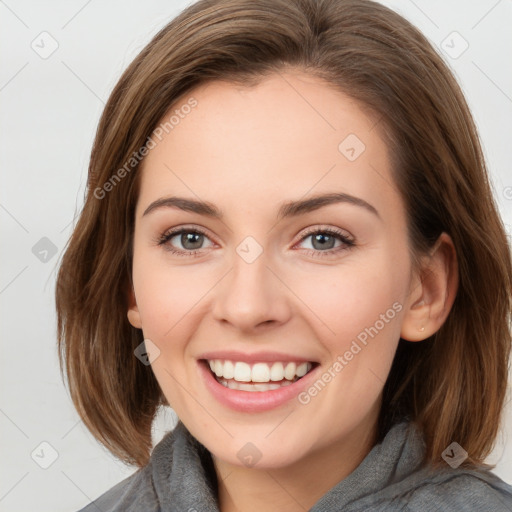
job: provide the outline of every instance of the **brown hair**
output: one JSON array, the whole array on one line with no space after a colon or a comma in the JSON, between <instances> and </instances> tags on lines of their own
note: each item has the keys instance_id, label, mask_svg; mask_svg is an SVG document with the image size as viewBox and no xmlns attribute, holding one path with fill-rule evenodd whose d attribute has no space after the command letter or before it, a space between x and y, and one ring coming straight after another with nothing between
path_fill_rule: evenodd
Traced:
<instances>
[{"instance_id":1,"label":"brown hair","mask_svg":"<svg viewBox=\"0 0 512 512\"><path fill-rule=\"evenodd\" d=\"M196 85L219 79L251 86L269 74L293 67L325 80L378 115L388 137L396 184L406 204L411 255L415 265L443 231L451 235L458 257L459 287L451 312L440 330L423 343L409 343L401 339L384 391L379 427L381 438L392 423L405 414L423 429L427 446L426 461L437 465L442 451L455 440L470 454L466 463L479 464L491 450L498 431L504 402L511 343L510 320L512 280L510 249L492 194L477 132L463 94L447 66L425 38L414 26L390 9L368 0L203 0L191 5L159 32L129 66L113 90L101 118L92 151L85 204L65 252L59 272L56 291L60 369L66 372L72 399L86 426L112 453L127 463L146 465L152 448L151 427L158 405L167 403L150 368L134 357L134 350L143 340L142 332L128 324L127 315L131 273L134 214L138 193L138 165L121 174L120 170L145 144L171 105Z\"/></svg>"}]
</instances>

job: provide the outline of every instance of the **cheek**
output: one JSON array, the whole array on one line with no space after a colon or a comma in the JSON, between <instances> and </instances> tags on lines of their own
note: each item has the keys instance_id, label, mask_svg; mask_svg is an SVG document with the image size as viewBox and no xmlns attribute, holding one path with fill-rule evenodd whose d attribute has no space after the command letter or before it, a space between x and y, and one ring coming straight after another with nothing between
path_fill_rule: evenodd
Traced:
<instances>
[{"instance_id":1,"label":"cheek","mask_svg":"<svg viewBox=\"0 0 512 512\"><path fill-rule=\"evenodd\" d=\"M396 263L381 257L372 262L367 261L360 267L355 265L340 271L320 289L309 281L304 283L301 292L313 301L307 304L325 324L317 329L317 337L330 355L323 372L319 377L320 383L307 390L302 403L309 401L315 414L330 416L333 425L342 429L346 427L348 410L351 415L351 422L358 422L375 404L388 376L400 335L402 303L403 276ZM323 389L324 383L327 390L325 394L312 388ZM318 400L314 397L321 394L322 398Z\"/></svg>"},{"instance_id":2,"label":"cheek","mask_svg":"<svg viewBox=\"0 0 512 512\"><path fill-rule=\"evenodd\" d=\"M172 265L167 261L164 251L152 251L147 253L141 252L134 255L133 278L135 293L145 336L162 340L170 336L186 318L192 314L195 307L213 286L214 278L206 267L199 270L197 266L187 265Z\"/></svg>"},{"instance_id":3,"label":"cheek","mask_svg":"<svg viewBox=\"0 0 512 512\"><path fill-rule=\"evenodd\" d=\"M331 353L346 350L346 346L360 334L363 339L365 330L376 324L378 329L395 336L399 331L397 310L401 310L400 303L403 296L402 292L404 288L403 277L397 269L397 263L380 255L372 261L368 258L353 265L341 265L337 267L326 267L313 278L307 272L301 277L295 276L294 292L301 297L311 312L314 324L318 326L318 335L329 348Z\"/></svg>"}]
</instances>

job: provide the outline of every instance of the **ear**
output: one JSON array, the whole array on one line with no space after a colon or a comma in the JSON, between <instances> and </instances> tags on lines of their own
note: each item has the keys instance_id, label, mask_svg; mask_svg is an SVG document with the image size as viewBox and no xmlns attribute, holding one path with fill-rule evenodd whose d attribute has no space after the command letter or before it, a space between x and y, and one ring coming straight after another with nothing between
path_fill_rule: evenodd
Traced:
<instances>
[{"instance_id":1,"label":"ear","mask_svg":"<svg viewBox=\"0 0 512 512\"><path fill-rule=\"evenodd\" d=\"M443 232L439 237L434 247L422 261L421 269L415 272L411 280L409 292L409 299L406 303L405 313L403 319L400 338L410 341L421 341L433 335L444 323L450 311L456 296L458 285L458 268L456 251L452 239L448 234Z\"/></svg>"},{"instance_id":2,"label":"ear","mask_svg":"<svg viewBox=\"0 0 512 512\"><path fill-rule=\"evenodd\" d=\"M140 315L136 301L135 294L133 286L131 286L128 295L129 299L128 300L128 304L129 306L127 314L128 319L131 325L136 328L141 329L142 325Z\"/></svg>"}]
</instances>

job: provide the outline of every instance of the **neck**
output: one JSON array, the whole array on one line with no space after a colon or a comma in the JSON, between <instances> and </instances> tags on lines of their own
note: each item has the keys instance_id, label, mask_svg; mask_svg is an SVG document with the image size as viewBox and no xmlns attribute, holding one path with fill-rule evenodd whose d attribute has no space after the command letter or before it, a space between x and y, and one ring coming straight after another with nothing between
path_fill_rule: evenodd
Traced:
<instances>
[{"instance_id":1,"label":"neck","mask_svg":"<svg viewBox=\"0 0 512 512\"><path fill-rule=\"evenodd\" d=\"M264 510L270 512L303 512L310 509L322 496L352 472L362 461L374 445L377 432L377 424L375 420L372 425L360 425L347 436L335 443L311 453L306 457L285 467L265 469L250 468L233 465L214 457L214 463L218 481L219 508L221 512L254 512Z\"/></svg>"}]
</instances>

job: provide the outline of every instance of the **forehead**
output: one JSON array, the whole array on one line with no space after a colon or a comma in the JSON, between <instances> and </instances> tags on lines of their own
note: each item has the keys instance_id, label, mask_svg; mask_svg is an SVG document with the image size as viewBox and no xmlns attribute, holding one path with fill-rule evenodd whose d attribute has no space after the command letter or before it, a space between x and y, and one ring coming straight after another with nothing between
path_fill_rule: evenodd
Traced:
<instances>
[{"instance_id":1,"label":"forehead","mask_svg":"<svg viewBox=\"0 0 512 512\"><path fill-rule=\"evenodd\" d=\"M283 201L283 194L292 198L329 191L343 192L384 203L397 193L393 188L387 146L380 136L377 120L351 98L320 79L301 73L288 73L267 76L256 86L247 87L229 82L217 81L198 86L181 96L162 119L161 139L153 137L156 144L143 161L139 202L142 209L150 201L167 194L197 196L213 202L229 201L233 208L248 206L249 195L255 206ZM174 122L169 128L171 116Z\"/></svg>"}]
</instances>

